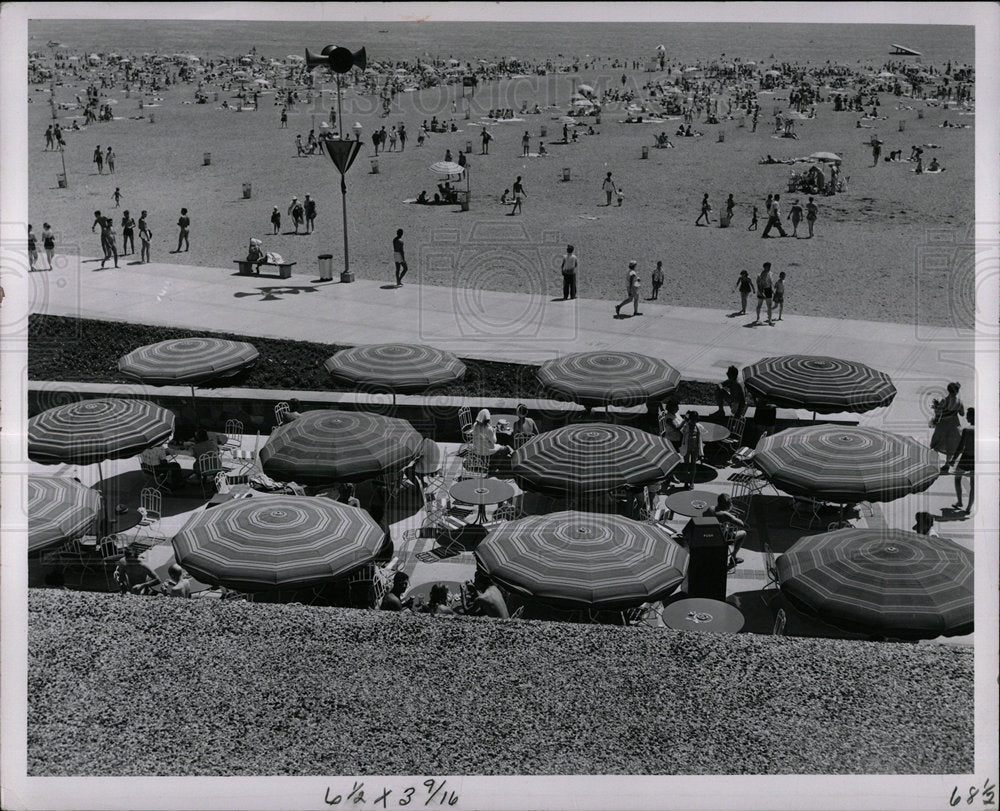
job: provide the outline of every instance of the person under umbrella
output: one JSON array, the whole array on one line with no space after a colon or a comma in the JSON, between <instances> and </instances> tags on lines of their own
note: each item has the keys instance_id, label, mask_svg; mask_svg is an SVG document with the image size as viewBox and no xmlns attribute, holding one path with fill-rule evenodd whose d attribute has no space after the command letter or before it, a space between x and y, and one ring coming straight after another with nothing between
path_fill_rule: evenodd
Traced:
<instances>
[{"instance_id":1,"label":"person under umbrella","mask_svg":"<svg viewBox=\"0 0 1000 811\"><path fill-rule=\"evenodd\" d=\"M485 456L491 456L498 453L509 456L512 452L511 448L498 443L496 430L492 424L491 413L486 409L482 409L478 414L472 428L471 440L473 452Z\"/></svg>"}]
</instances>

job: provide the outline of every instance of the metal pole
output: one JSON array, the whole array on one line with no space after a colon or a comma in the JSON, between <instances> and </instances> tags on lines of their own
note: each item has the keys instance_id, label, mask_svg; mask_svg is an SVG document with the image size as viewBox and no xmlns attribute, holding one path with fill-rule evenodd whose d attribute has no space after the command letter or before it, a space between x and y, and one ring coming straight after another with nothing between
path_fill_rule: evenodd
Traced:
<instances>
[{"instance_id":1,"label":"metal pole","mask_svg":"<svg viewBox=\"0 0 1000 811\"><path fill-rule=\"evenodd\" d=\"M338 123L340 139L343 140L343 118L341 102L341 87L340 74L335 74L336 77L337 93Z\"/></svg>"},{"instance_id":2,"label":"metal pole","mask_svg":"<svg viewBox=\"0 0 1000 811\"><path fill-rule=\"evenodd\" d=\"M347 225L346 197L346 184L344 176L342 174L341 181L342 203L343 225L344 255L344 272L349 272L348 238Z\"/></svg>"},{"instance_id":3,"label":"metal pole","mask_svg":"<svg viewBox=\"0 0 1000 811\"><path fill-rule=\"evenodd\" d=\"M60 151L62 163L63 173L63 177L66 182L66 185L68 189L68 177L66 173L65 159L64 154L65 151L64 146L60 145Z\"/></svg>"}]
</instances>

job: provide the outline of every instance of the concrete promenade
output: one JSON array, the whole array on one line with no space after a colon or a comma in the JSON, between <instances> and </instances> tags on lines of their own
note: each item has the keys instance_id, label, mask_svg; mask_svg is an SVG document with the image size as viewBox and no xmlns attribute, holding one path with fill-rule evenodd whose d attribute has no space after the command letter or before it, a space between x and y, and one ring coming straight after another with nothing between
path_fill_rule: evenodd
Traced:
<instances>
[{"instance_id":1,"label":"concrete promenade","mask_svg":"<svg viewBox=\"0 0 1000 811\"><path fill-rule=\"evenodd\" d=\"M274 276L239 276L233 268L194 267L156 262L101 270L98 259L64 257L54 271L30 274L30 312L331 343L422 342L465 356L535 364L568 352L606 349L638 352L667 359L687 380L721 380L728 364L741 367L766 356L795 353L828 355L864 362L889 374L899 392L891 407L860 416L861 423L926 439L931 397L942 393L946 381L960 380L967 404L973 400L975 354L970 333L958 334L955 329L797 316L794 297L788 302L784 319L773 326L750 326L753 316L729 317L731 311L673 306L667 296L656 302L642 302L641 317L614 318L614 302L587 299L585 277L581 278L581 298L572 302L553 299L556 278L545 293L507 293L420 285L417 271L412 271L402 289L361 278L351 284L321 281L308 269L284 281ZM723 289L719 300L736 302L736 295Z\"/></svg>"},{"instance_id":2,"label":"concrete promenade","mask_svg":"<svg viewBox=\"0 0 1000 811\"><path fill-rule=\"evenodd\" d=\"M65 258L54 270L30 274L30 312L333 343L422 342L452 351L461 356L535 364L567 352L605 349L634 351L668 359L689 380L721 380L728 365L744 366L766 356L794 353L823 354L864 362L889 374L899 391L892 406L857 417L859 423L929 441L930 398L942 394L946 381L960 380L967 405L973 401L975 352L971 338L943 328L796 316L792 299L784 319L773 326L748 327L753 317L728 318L729 311L679 307L659 302L642 302L642 317L614 318L614 302L587 299L585 279L581 279L581 299L567 303L542 294L516 294L420 285L415 271L401 289L360 278L355 283L321 282L309 269L283 281L275 276L239 276L233 268L195 267L154 262L101 270L99 260ZM928 492L883 505L887 525L910 528L914 510L927 510L937 514L954 500L951 476L941 478ZM948 522L947 534L971 546L973 518ZM728 290L720 292L720 299L735 300Z\"/></svg>"}]
</instances>

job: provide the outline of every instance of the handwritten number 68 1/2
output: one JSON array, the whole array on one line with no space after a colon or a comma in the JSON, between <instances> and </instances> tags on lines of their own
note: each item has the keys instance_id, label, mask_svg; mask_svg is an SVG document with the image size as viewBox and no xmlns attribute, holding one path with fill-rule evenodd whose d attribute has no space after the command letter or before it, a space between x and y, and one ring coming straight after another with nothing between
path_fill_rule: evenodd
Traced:
<instances>
[{"instance_id":1,"label":"handwritten number 68 1/2","mask_svg":"<svg viewBox=\"0 0 1000 811\"><path fill-rule=\"evenodd\" d=\"M987 778L982 790L981 799L983 806L993 806L995 803L995 784L991 784L990 780ZM954 808L962 803L963 797L959 793L958 787L953 787L949 801L949 805ZM980 796L980 789L975 786L970 786L965 800L965 804L969 805L973 804L978 796Z\"/></svg>"}]
</instances>

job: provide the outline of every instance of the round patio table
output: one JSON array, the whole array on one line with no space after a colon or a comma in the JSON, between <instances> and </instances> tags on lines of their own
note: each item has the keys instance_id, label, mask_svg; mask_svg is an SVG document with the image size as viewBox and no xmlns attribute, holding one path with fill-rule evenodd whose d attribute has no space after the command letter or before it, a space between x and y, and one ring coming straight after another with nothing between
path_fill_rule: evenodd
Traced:
<instances>
[{"instance_id":1,"label":"round patio table","mask_svg":"<svg viewBox=\"0 0 1000 811\"><path fill-rule=\"evenodd\" d=\"M452 486L449 492L452 498L462 503L478 506L478 513L474 524L482 525L487 521L486 505L498 504L511 498L516 494L513 486L507 482L493 478L483 479L469 479L458 482Z\"/></svg>"},{"instance_id":2,"label":"round patio table","mask_svg":"<svg viewBox=\"0 0 1000 811\"><path fill-rule=\"evenodd\" d=\"M721 441L729 437L731 432L727 427L716 423L699 421L698 426L701 432L703 442L710 443Z\"/></svg>"},{"instance_id":3,"label":"round patio table","mask_svg":"<svg viewBox=\"0 0 1000 811\"><path fill-rule=\"evenodd\" d=\"M661 617L665 626L675 630L689 630L707 632L735 634L741 630L745 621L739 609L726 602L705 598L687 598L671 603L663 608Z\"/></svg>"},{"instance_id":4,"label":"round patio table","mask_svg":"<svg viewBox=\"0 0 1000 811\"><path fill-rule=\"evenodd\" d=\"M709 507L713 507L717 502L717 494L708 491L696 490L684 490L667 495L665 501L666 508L672 513L688 517L700 517L704 514L704 510Z\"/></svg>"}]
</instances>

